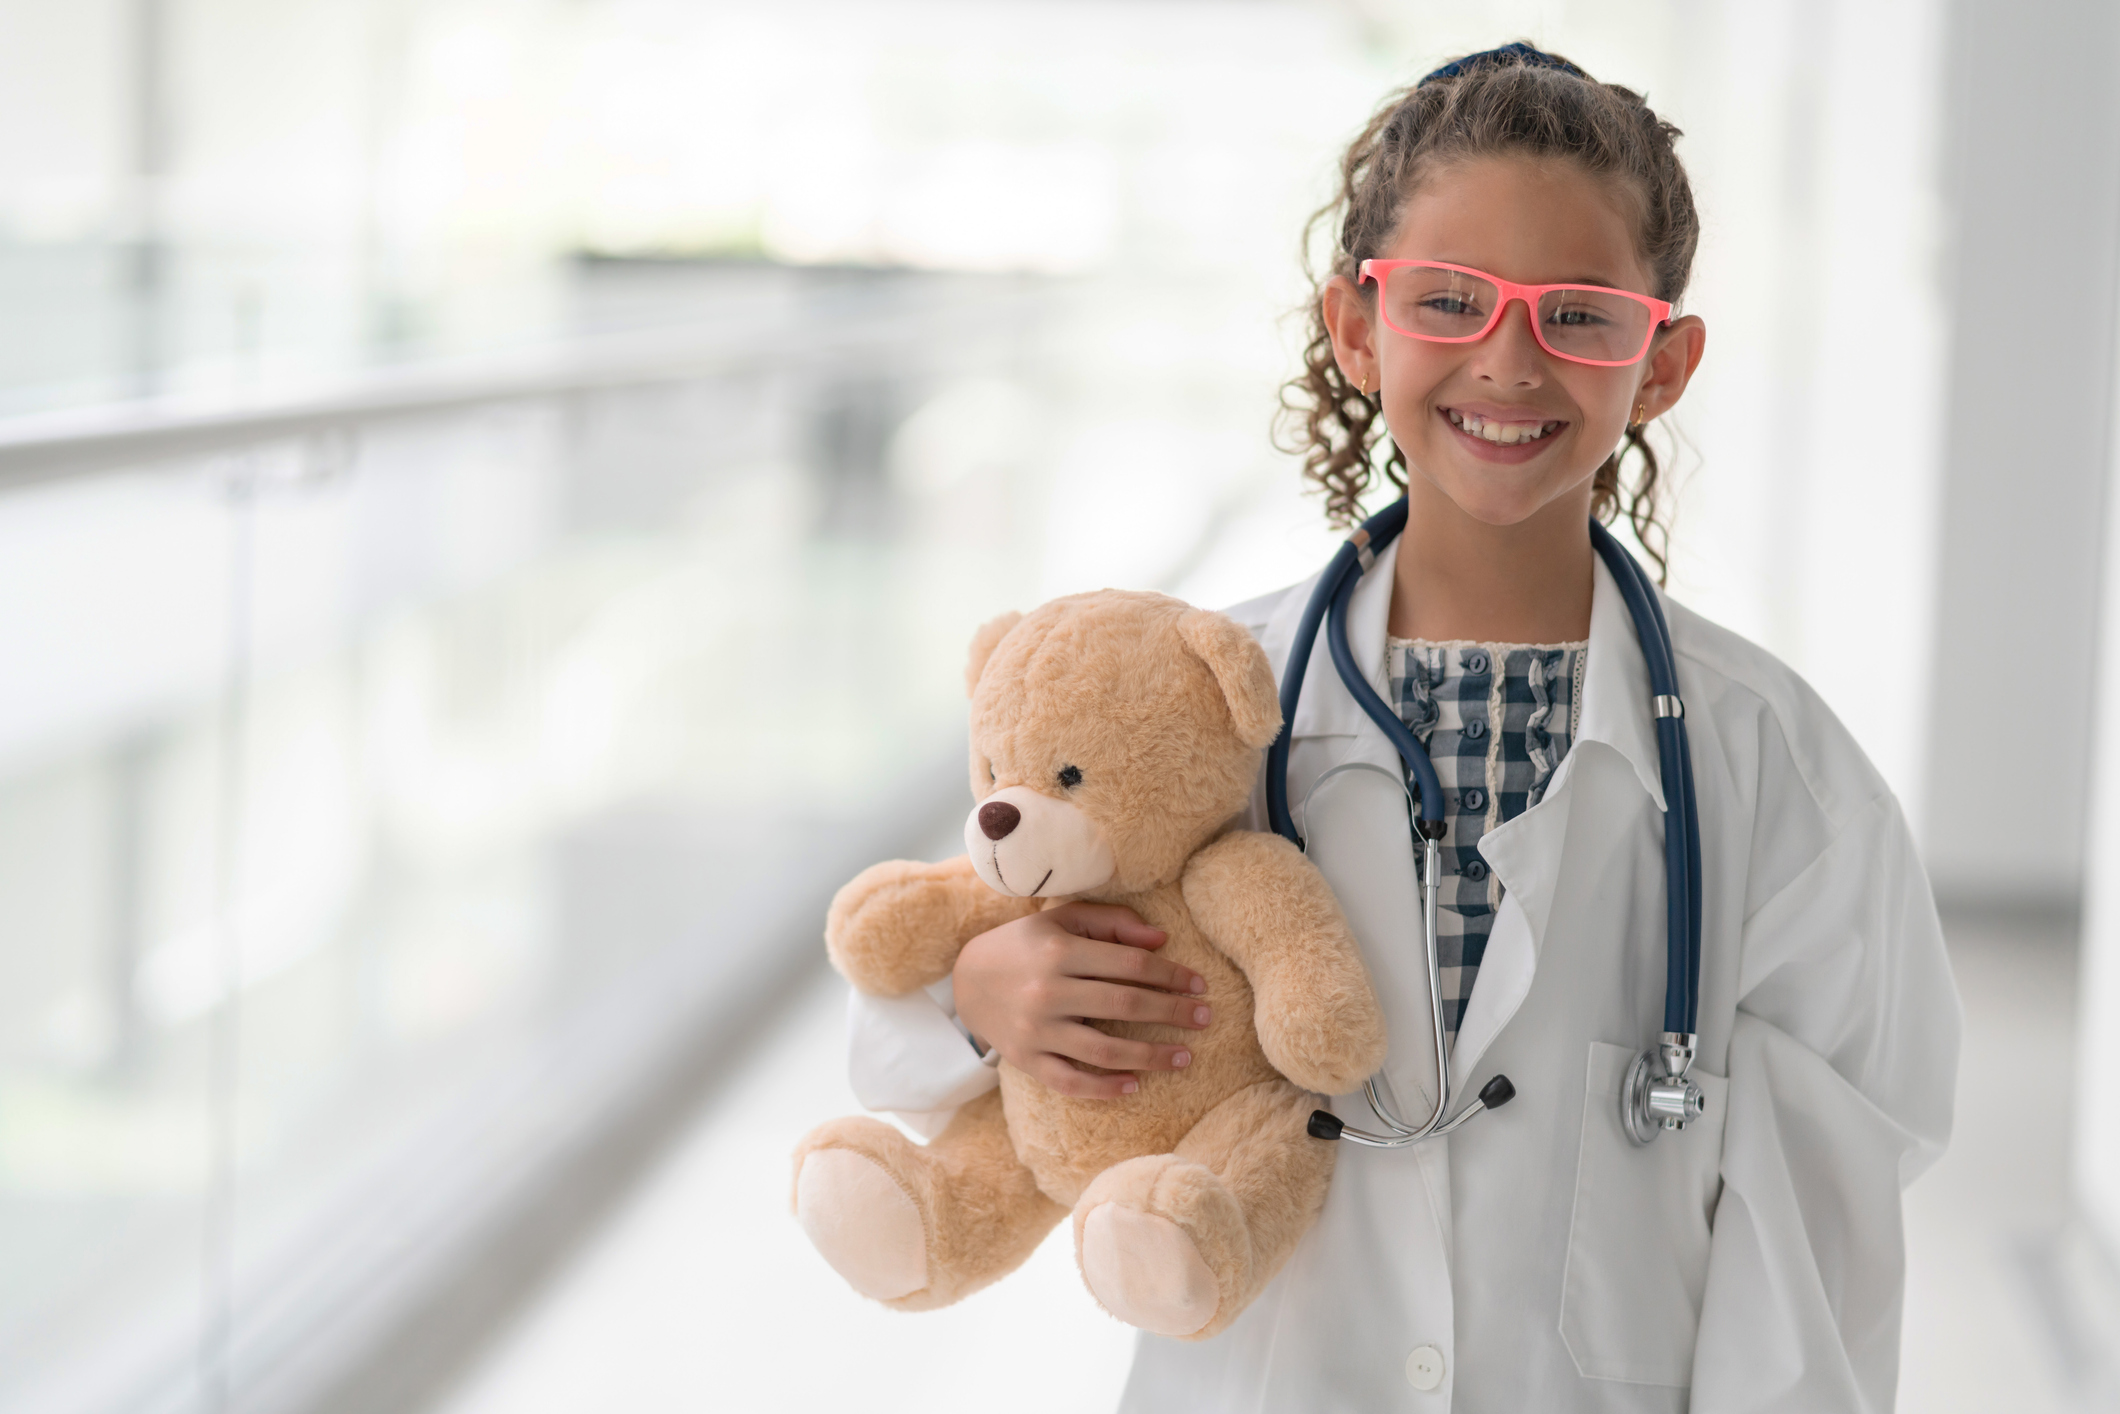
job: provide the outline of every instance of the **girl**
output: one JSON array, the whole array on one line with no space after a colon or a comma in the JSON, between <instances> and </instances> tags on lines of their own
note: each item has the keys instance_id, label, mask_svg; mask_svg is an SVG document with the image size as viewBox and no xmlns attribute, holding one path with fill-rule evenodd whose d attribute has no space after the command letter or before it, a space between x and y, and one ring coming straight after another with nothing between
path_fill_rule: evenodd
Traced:
<instances>
[{"instance_id":1,"label":"girl","mask_svg":"<svg viewBox=\"0 0 2120 1414\"><path fill-rule=\"evenodd\" d=\"M1643 648L1587 526L1624 512L1655 554L1657 466L1642 429L1677 404L1705 348L1701 319L1663 317L1682 295L1700 228L1671 128L1633 93L1523 44L1458 59L1387 102L1348 151L1304 376L1291 386L1312 477L1341 523L1381 476L1406 491L1408 524L1355 590L1347 635L1357 660L1428 748L1446 793L1443 985L1453 1087L1468 1095L1497 1072L1517 1082L1515 1103L1408 1151L1342 1151L1323 1214L1278 1277L1227 1332L1196 1344L1144 1335L1123 1406L1130 1411L1883 1410L1894 1401L1903 1274L1899 1193L1941 1150L1949 1131L1959 1016L1930 893L1896 800L1842 727L1797 676L1759 649L1667 602L1699 796L1705 918L1698 1060L1706 1116L1644 1148L1627 1141L1617 1099L1627 1064L1658 1031L1664 991L1663 797ZM1119 1096L1146 1070L1186 1064L1185 1034L1215 1022L1193 975L1155 959L1161 936L1121 909L1070 903L982 935L965 946L945 997L854 1003L854 1080L872 1107L943 1113L991 1085L994 1073L961 1039L1073 1096ZM1394 794L1323 860L1368 958L1395 1042L1383 1079L1418 1116L1427 997L1414 899L1403 807ZM1299 803L1333 765L1399 760L1338 681L1320 643L1293 721L1288 798ZM1283 673L1310 582L1233 609ZM1507 283L1622 292L1549 297ZM1358 1094L1332 1103L1358 1125L1368 1113ZM1618 475L1627 448L1643 466L1630 491ZM1121 1044L1086 1022L1131 1021Z\"/></svg>"}]
</instances>

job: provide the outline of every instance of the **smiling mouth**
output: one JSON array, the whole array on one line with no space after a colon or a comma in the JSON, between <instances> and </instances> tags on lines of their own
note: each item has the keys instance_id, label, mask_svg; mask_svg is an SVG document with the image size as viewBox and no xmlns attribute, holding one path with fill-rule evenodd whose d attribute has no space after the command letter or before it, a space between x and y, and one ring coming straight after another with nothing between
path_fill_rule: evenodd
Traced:
<instances>
[{"instance_id":1,"label":"smiling mouth","mask_svg":"<svg viewBox=\"0 0 2120 1414\"><path fill-rule=\"evenodd\" d=\"M1513 422L1488 419L1447 407L1440 409L1453 426L1466 434L1497 445L1514 446L1541 440L1567 425L1564 421L1557 420Z\"/></svg>"},{"instance_id":2,"label":"smiling mouth","mask_svg":"<svg viewBox=\"0 0 2120 1414\"><path fill-rule=\"evenodd\" d=\"M994 848L990 857L996 878L1001 880L1002 884L1006 888L1006 880L998 861L998 842ZM1036 897L1050 879L1054 870L1049 868L1045 876L1041 879L1040 884L1024 897Z\"/></svg>"}]
</instances>

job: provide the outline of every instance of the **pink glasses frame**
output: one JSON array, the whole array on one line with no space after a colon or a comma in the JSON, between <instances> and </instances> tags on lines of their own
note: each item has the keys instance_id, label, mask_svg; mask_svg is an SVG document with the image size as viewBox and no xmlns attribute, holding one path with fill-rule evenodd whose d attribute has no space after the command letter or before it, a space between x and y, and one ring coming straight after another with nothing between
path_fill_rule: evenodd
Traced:
<instances>
[{"instance_id":1,"label":"pink glasses frame","mask_svg":"<svg viewBox=\"0 0 2120 1414\"><path fill-rule=\"evenodd\" d=\"M1396 268L1416 266L1447 270L1475 277L1496 286L1500 296L1485 325L1475 334L1451 337L1415 333L1394 324L1380 299L1380 313L1387 327L1402 335L1428 342L1459 344L1479 341L1492 332L1511 303L1522 300L1535 338L1547 352L1567 361L1598 367L1621 367L1638 363L1645 356L1657 330L1672 323L1673 306L1668 302L1624 290L1578 283L1565 283L1530 285L1512 282L1476 268L1435 261L1408 259L1366 259L1359 265L1357 281L1374 280L1381 292L1388 274ZM1640 349L1632 357L1620 360L1594 360L1562 352L1547 342L1536 316L1538 301L1547 292L1564 289L1590 289L1623 297L1647 307L1653 317Z\"/></svg>"}]
</instances>

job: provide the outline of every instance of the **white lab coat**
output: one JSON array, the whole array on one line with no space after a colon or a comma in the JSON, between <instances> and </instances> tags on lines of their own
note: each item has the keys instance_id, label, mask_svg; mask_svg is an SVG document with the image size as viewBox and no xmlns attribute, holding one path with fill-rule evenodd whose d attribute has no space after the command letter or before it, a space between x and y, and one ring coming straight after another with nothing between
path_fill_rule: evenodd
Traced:
<instances>
[{"instance_id":1,"label":"white lab coat","mask_svg":"<svg viewBox=\"0 0 2120 1414\"><path fill-rule=\"evenodd\" d=\"M1122 1408L1132 1414L1369 1411L1883 1411L1894 1403L1903 1287L1901 1189L1940 1155L1949 1133L1961 1017L1930 892L1896 799L1841 725L1801 679L1760 649L1667 601L1701 810L1705 914L1697 1080L1706 1094L1706 1119L1636 1150L1621 1130L1617 1097L1625 1067L1661 1031L1665 948L1662 795L1645 663L1623 599L1599 562L1578 734L1540 804L1484 836L1481 853L1506 888L1452 1054L1454 1093L1465 1098L1498 1071L1514 1079L1515 1102L1408 1152L1342 1148L1323 1215L1280 1275L1229 1330L1200 1344L1143 1336ZM1327 781L1300 824L1347 911L1384 1005L1393 1045L1386 1075L1405 1115L1424 1116L1433 1099L1426 988L1404 802L1388 779L1358 771ZM906 999L852 1003L852 1078L864 1104L937 1118L993 1083L948 1014L947 985ZM1290 801L1336 764L1366 760L1396 771L1395 753L1339 683L1320 635L1292 730ZM1350 605L1350 647L1383 692L1392 556L1367 572ZM1235 608L1281 673L1313 581ZM1378 1129L1359 1094L1333 1101L1352 1124ZM1416 1350L1442 1379L1421 1391L1407 1369Z\"/></svg>"}]
</instances>

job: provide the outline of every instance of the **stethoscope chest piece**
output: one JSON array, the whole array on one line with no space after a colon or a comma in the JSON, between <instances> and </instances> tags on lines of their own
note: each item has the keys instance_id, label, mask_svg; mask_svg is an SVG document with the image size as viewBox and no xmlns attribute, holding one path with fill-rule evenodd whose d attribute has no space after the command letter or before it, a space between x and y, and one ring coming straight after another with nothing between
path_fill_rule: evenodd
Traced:
<instances>
[{"instance_id":1,"label":"stethoscope chest piece","mask_svg":"<svg viewBox=\"0 0 2120 1414\"><path fill-rule=\"evenodd\" d=\"M1620 1119L1629 1139L1638 1146L1648 1145L1664 1130L1681 1130L1704 1113L1705 1101L1701 1088L1687 1078L1698 1037L1666 1031L1657 1047L1639 1054L1631 1064L1620 1091Z\"/></svg>"}]
</instances>

